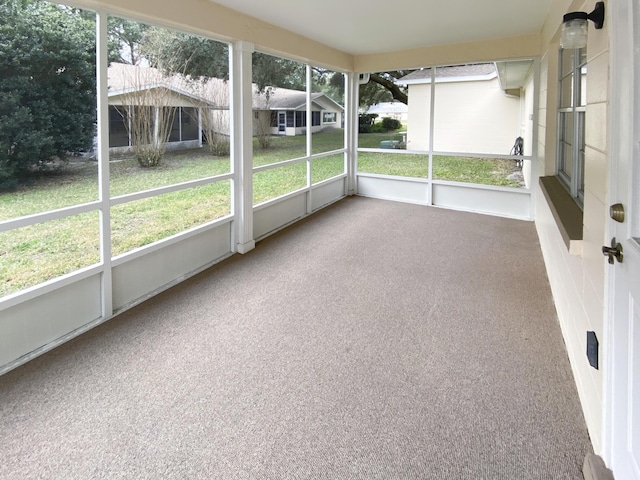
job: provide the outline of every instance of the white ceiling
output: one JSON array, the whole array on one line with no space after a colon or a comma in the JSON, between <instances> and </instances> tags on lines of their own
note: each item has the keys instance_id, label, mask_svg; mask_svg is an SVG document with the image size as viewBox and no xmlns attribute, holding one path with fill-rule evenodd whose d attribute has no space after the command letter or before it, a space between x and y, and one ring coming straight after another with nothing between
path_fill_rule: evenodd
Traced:
<instances>
[{"instance_id":1,"label":"white ceiling","mask_svg":"<svg viewBox=\"0 0 640 480\"><path fill-rule=\"evenodd\" d=\"M299 34L347 53L354 54L381 53L434 45L468 42L486 39L539 33L553 0L315 0L214 0L219 4Z\"/></svg>"}]
</instances>

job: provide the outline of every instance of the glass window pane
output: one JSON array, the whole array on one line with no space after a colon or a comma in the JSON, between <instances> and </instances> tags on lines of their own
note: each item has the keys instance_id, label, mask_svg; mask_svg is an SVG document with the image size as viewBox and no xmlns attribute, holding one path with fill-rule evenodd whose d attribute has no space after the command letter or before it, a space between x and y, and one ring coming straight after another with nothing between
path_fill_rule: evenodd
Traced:
<instances>
[{"instance_id":1,"label":"glass window pane","mask_svg":"<svg viewBox=\"0 0 640 480\"><path fill-rule=\"evenodd\" d=\"M577 185L579 194L583 195L584 191L585 158L585 112L577 112L578 118L578 123L579 133L578 138L579 140L578 161L577 167L578 171L578 183Z\"/></svg>"},{"instance_id":2,"label":"glass window pane","mask_svg":"<svg viewBox=\"0 0 640 480\"><path fill-rule=\"evenodd\" d=\"M229 145L229 89L228 46L223 43L165 28L157 27L116 17L109 17L109 40L119 47L109 66L108 74L110 113L109 132L112 180L112 195L119 195L224 173L230 172ZM209 162L210 168L183 169L176 157L184 158L185 152L204 163ZM142 177L124 182L117 164L123 159L126 164L128 177ZM184 167L192 166L190 162L185 162Z\"/></svg>"},{"instance_id":3,"label":"glass window pane","mask_svg":"<svg viewBox=\"0 0 640 480\"><path fill-rule=\"evenodd\" d=\"M573 164L573 149L574 137L573 120L574 116L572 112L560 112L559 117L559 138L558 161L558 170L563 173L570 179L572 176Z\"/></svg>"},{"instance_id":4,"label":"glass window pane","mask_svg":"<svg viewBox=\"0 0 640 480\"><path fill-rule=\"evenodd\" d=\"M573 87L574 87L573 80L573 76L571 75L562 79L560 85L560 108L568 108L573 106L573 96L574 92Z\"/></svg>"},{"instance_id":5,"label":"glass window pane","mask_svg":"<svg viewBox=\"0 0 640 480\"><path fill-rule=\"evenodd\" d=\"M111 211L112 245L112 257L121 254L135 248L141 247L170 236L225 216L230 215L230 181L223 181L207 185L183 190L114 206Z\"/></svg>"},{"instance_id":6,"label":"glass window pane","mask_svg":"<svg viewBox=\"0 0 640 480\"><path fill-rule=\"evenodd\" d=\"M273 168L269 170L254 173L253 178L253 188L254 186L253 201L254 205L270 200L307 186L307 165L305 161L296 164Z\"/></svg>"},{"instance_id":7,"label":"glass window pane","mask_svg":"<svg viewBox=\"0 0 640 480\"><path fill-rule=\"evenodd\" d=\"M312 178L312 184L314 184L345 173L345 167L344 154L337 154L312 160L311 170Z\"/></svg>"},{"instance_id":8,"label":"glass window pane","mask_svg":"<svg viewBox=\"0 0 640 480\"><path fill-rule=\"evenodd\" d=\"M0 218L5 219L43 212L96 200L98 196L97 168L93 150L96 132L95 15L90 12L41 1L27 2L1 2L0 55L3 59L0 77Z\"/></svg>"},{"instance_id":9,"label":"glass window pane","mask_svg":"<svg viewBox=\"0 0 640 480\"><path fill-rule=\"evenodd\" d=\"M586 86L587 78L587 66L583 66L578 70L579 74L579 79L580 79L578 84L580 89L579 102L579 106L586 106L587 104L586 93L587 95L587 84Z\"/></svg>"},{"instance_id":10,"label":"glass window pane","mask_svg":"<svg viewBox=\"0 0 640 480\"><path fill-rule=\"evenodd\" d=\"M434 156L433 161L433 179L487 185L521 188L525 187L524 179L522 175L522 170L517 164L515 160L506 159L484 158L477 158L453 156Z\"/></svg>"},{"instance_id":11,"label":"glass window pane","mask_svg":"<svg viewBox=\"0 0 640 480\"><path fill-rule=\"evenodd\" d=\"M574 53L577 51L573 49L564 50L562 48L559 52L560 73L560 77L564 77L571 74L573 72L575 63L574 60Z\"/></svg>"},{"instance_id":12,"label":"glass window pane","mask_svg":"<svg viewBox=\"0 0 640 480\"><path fill-rule=\"evenodd\" d=\"M0 297L21 290L98 263L100 259L99 243L99 213L95 211L46 222L5 232L0 232L0 280Z\"/></svg>"}]
</instances>

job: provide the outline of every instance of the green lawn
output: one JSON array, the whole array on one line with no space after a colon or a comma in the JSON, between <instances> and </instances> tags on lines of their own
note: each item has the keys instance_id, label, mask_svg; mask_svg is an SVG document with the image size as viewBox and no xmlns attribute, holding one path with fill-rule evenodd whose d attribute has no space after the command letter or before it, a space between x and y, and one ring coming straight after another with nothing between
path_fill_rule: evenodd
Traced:
<instances>
[{"instance_id":1,"label":"green lawn","mask_svg":"<svg viewBox=\"0 0 640 480\"><path fill-rule=\"evenodd\" d=\"M0 233L0 297L19 290L96 263L99 259L99 216L97 211ZM119 205L111 209L112 254L117 255L229 214L231 181L225 181ZM98 164L89 160L73 160L65 171L42 178L18 191L0 194L0 221L93 201L98 199ZM229 157L215 157L204 150L167 153L158 168L142 169L133 158L114 159L110 164L111 196L116 196L231 172ZM505 178L511 170L512 162L506 161L436 157L434 161L434 178L499 185L513 185ZM254 173L254 205L306 186L306 162ZM359 170L365 172L426 178L428 171L428 155L395 155L391 153L359 153ZM306 156L305 137L276 137L270 149L263 150L254 145L254 166L260 166ZM337 154L312 161L311 170L312 183L316 183L344 172L344 155ZM343 130L334 130L313 135L313 154L343 148ZM360 134L361 147L378 147L381 140L399 138L391 134Z\"/></svg>"}]
</instances>

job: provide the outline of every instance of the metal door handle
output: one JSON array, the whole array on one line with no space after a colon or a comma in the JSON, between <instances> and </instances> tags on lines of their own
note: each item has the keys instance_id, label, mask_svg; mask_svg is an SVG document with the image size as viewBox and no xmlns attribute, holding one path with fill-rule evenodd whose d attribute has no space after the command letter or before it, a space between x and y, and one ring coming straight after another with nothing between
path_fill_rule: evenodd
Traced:
<instances>
[{"instance_id":1,"label":"metal door handle","mask_svg":"<svg viewBox=\"0 0 640 480\"><path fill-rule=\"evenodd\" d=\"M614 259L621 263L622 263L623 259L623 251L621 243L617 243L615 237L611 240L611 247L603 246L602 251L603 255L608 257L608 264L614 264Z\"/></svg>"}]
</instances>

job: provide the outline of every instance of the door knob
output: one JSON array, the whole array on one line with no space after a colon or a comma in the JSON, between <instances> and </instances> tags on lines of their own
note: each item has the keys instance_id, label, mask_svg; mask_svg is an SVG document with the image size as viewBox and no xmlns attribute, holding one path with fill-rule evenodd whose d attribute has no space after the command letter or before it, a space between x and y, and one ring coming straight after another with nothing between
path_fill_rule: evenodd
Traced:
<instances>
[{"instance_id":1,"label":"door knob","mask_svg":"<svg viewBox=\"0 0 640 480\"><path fill-rule=\"evenodd\" d=\"M615 237L611 240L611 247L603 246L602 251L603 255L608 257L608 264L614 264L614 259L621 263L622 263L623 259L623 251L621 243L617 243Z\"/></svg>"}]
</instances>

